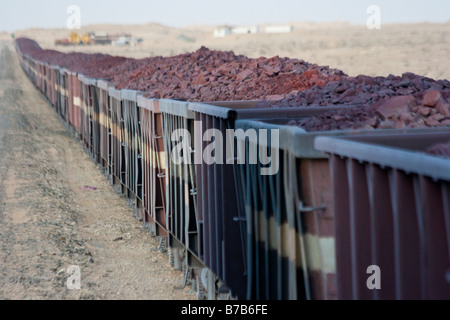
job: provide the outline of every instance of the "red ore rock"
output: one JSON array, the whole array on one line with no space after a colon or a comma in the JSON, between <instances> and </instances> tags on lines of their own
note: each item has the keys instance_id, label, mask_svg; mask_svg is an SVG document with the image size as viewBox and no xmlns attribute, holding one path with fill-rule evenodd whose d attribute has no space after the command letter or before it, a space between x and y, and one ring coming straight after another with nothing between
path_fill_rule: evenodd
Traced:
<instances>
[{"instance_id":1,"label":"red ore rock","mask_svg":"<svg viewBox=\"0 0 450 320\"><path fill-rule=\"evenodd\" d=\"M396 125L397 124L393 121L388 120L381 122L379 126L380 129L395 129Z\"/></svg>"},{"instance_id":2,"label":"red ore rock","mask_svg":"<svg viewBox=\"0 0 450 320\"><path fill-rule=\"evenodd\" d=\"M302 73L302 76L306 78L317 78L318 76L318 70L314 69L312 70L307 70Z\"/></svg>"},{"instance_id":3,"label":"red ore rock","mask_svg":"<svg viewBox=\"0 0 450 320\"><path fill-rule=\"evenodd\" d=\"M418 107L417 113L422 116L426 116L430 115L431 111L431 109L427 107L420 107L419 109Z\"/></svg>"},{"instance_id":4,"label":"red ore rock","mask_svg":"<svg viewBox=\"0 0 450 320\"><path fill-rule=\"evenodd\" d=\"M430 155L441 156L439 157L449 158L450 160L450 142L446 143L439 143L432 146L427 149L427 153L429 153Z\"/></svg>"},{"instance_id":5,"label":"red ore rock","mask_svg":"<svg viewBox=\"0 0 450 320\"><path fill-rule=\"evenodd\" d=\"M389 99L376 109L377 114L384 120L401 114L408 111L417 104L416 99L412 96L396 96L398 97L393 97Z\"/></svg>"},{"instance_id":6,"label":"red ore rock","mask_svg":"<svg viewBox=\"0 0 450 320\"><path fill-rule=\"evenodd\" d=\"M201 73L193 83L197 85L203 85L207 84L207 80L205 78Z\"/></svg>"},{"instance_id":7,"label":"red ore rock","mask_svg":"<svg viewBox=\"0 0 450 320\"><path fill-rule=\"evenodd\" d=\"M435 107L441 98L441 94L439 91L435 90L430 90L425 94L423 104L424 106Z\"/></svg>"},{"instance_id":8,"label":"red ore rock","mask_svg":"<svg viewBox=\"0 0 450 320\"><path fill-rule=\"evenodd\" d=\"M281 100L285 97L282 95L268 95L267 97L266 95L266 100L277 101Z\"/></svg>"},{"instance_id":9,"label":"red ore rock","mask_svg":"<svg viewBox=\"0 0 450 320\"><path fill-rule=\"evenodd\" d=\"M436 105L436 107L437 111L443 115L443 116L448 117L450 116L450 104L445 101L441 98Z\"/></svg>"},{"instance_id":10,"label":"red ore rock","mask_svg":"<svg viewBox=\"0 0 450 320\"><path fill-rule=\"evenodd\" d=\"M251 76L254 72L252 70L248 69L243 71L238 74L237 73L236 80L239 82L241 82L245 80Z\"/></svg>"}]
</instances>

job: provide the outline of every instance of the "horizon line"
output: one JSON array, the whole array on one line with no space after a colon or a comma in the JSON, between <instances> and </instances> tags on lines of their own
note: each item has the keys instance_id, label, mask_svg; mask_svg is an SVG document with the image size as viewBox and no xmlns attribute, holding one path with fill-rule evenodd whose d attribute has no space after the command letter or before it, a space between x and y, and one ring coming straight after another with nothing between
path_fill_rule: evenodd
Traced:
<instances>
[{"instance_id":1,"label":"horizon line","mask_svg":"<svg viewBox=\"0 0 450 320\"><path fill-rule=\"evenodd\" d=\"M206 23L200 24L190 24L182 26L173 26L155 21L151 22L137 23L125 23L103 22L90 23L81 27L82 29L94 26L102 25L121 26L143 26L153 24L168 28L177 29L184 29L192 27L214 27L218 28L227 26L231 27L240 26L250 26L273 25L286 25L298 23L322 25L343 24L347 24L353 26L365 26L365 23L359 23L342 20L339 20L327 22L303 21L298 20L296 21L292 21L280 23L271 23L271 22L251 24L228 24L224 23L218 24L210 24ZM435 22L427 20L411 22L387 22L382 24L387 26L392 25L402 25L425 24L450 24L450 19L442 22ZM12 34L12 33L36 29L47 30L51 30L68 29L64 26L58 27L47 27L31 26L26 28L11 30L13 31L5 30L0 30L0 33L7 33Z\"/></svg>"}]
</instances>

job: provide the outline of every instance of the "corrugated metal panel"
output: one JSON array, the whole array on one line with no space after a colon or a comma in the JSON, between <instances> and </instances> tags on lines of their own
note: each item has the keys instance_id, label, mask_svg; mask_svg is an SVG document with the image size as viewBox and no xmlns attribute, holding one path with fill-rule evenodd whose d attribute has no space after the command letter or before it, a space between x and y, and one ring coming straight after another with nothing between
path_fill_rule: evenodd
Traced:
<instances>
[{"instance_id":1,"label":"corrugated metal panel","mask_svg":"<svg viewBox=\"0 0 450 320\"><path fill-rule=\"evenodd\" d=\"M340 138L321 137L316 140L316 148L331 154L330 166L333 178L334 206L336 224L336 236L338 285L338 298L346 299L450 299L449 273L450 269L450 213L449 209L450 197L450 160L426 154L427 148L436 143L450 141L450 130L434 130L430 133L403 135L399 134L391 135L383 134L366 137ZM381 290L370 290L367 285L368 276L367 268L372 265L379 266L381 273Z\"/></svg>"}]
</instances>

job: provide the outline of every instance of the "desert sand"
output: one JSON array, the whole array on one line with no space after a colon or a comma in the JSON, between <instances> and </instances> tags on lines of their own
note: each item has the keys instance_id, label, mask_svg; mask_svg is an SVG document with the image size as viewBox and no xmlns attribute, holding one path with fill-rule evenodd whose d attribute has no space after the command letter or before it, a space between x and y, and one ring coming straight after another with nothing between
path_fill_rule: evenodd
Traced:
<instances>
[{"instance_id":1,"label":"desert sand","mask_svg":"<svg viewBox=\"0 0 450 320\"><path fill-rule=\"evenodd\" d=\"M128 57L139 58L154 56L169 56L194 51L203 46L213 49L231 51L251 57L269 57L276 56L302 59L309 62L341 69L347 74L353 76L361 74L375 76L400 75L405 72L411 72L435 79L450 79L450 22L438 24L427 23L382 25L380 30L370 30L364 25L355 25L347 23L316 23L296 22L290 23L294 28L291 34L270 34L262 33L256 34L230 35L223 38L213 38L214 26L193 26L182 28L172 28L157 24L133 25L93 25L83 27L78 33L90 32L114 34L123 33L131 34L133 38L140 38L144 41L138 45L121 47L108 45L78 46L55 46L54 39L65 38L71 31L67 29L31 29L14 32L16 37L28 37L37 40L43 48L54 49L65 52L70 51L99 52ZM9 34L0 34L0 38L10 38Z\"/></svg>"}]
</instances>

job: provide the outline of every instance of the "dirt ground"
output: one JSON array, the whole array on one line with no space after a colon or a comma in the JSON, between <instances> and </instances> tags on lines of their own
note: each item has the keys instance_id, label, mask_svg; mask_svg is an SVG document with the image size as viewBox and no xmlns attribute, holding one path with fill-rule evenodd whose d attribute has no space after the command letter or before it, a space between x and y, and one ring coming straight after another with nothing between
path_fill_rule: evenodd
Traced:
<instances>
[{"instance_id":1,"label":"dirt ground","mask_svg":"<svg viewBox=\"0 0 450 320\"><path fill-rule=\"evenodd\" d=\"M188 286L181 290L176 289L182 282L182 273L171 268L167 254L158 250L159 244L132 215L132 209L127 206L125 199L116 194L105 178L77 141L69 133L53 111L25 76L19 66L12 42L0 42L0 278L0 300L31 300L76 300L80 299L123 300L197 300L197 295ZM72 277L69 266L79 266L81 289L69 289L67 283Z\"/></svg>"}]
</instances>

